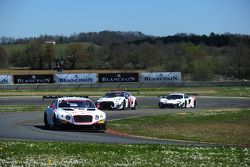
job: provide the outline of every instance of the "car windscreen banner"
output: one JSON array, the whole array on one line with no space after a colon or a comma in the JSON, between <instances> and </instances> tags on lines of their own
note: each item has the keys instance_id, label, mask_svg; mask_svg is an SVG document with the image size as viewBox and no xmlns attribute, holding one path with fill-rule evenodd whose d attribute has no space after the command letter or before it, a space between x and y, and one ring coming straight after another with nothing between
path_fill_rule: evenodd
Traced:
<instances>
[{"instance_id":1,"label":"car windscreen banner","mask_svg":"<svg viewBox=\"0 0 250 167\"><path fill-rule=\"evenodd\" d=\"M98 81L102 83L105 82L137 82L139 81L139 77L138 73L100 73L98 76Z\"/></svg>"},{"instance_id":2,"label":"car windscreen banner","mask_svg":"<svg viewBox=\"0 0 250 167\"><path fill-rule=\"evenodd\" d=\"M0 75L0 84L12 84L13 83L12 76L13 75Z\"/></svg>"},{"instance_id":3,"label":"car windscreen banner","mask_svg":"<svg viewBox=\"0 0 250 167\"><path fill-rule=\"evenodd\" d=\"M52 74L47 74L49 75L14 75L14 83L17 84L28 84L43 83L52 83L54 82L54 78Z\"/></svg>"},{"instance_id":4,"label":"car windscreen banner","mask_svg":"<svg viewBox=\"0 0 250 167\"><path fill-rule=\"evenodd\" d=\"M58 83L78 83L87 84L96 83L97 81L97 75L94 73L90 73L88 74L56 74L55 77L55 82Z\"/></svg>"},{"instance_id":5,"label":"car windscreen banner","mask_svg":"<svg viewBox=\"0 0 250 167\"><path fill-rule=\"evenodd\" d=\"M143 83L148 82L148 83L151 82L156 82L167 83L180 82L182 80L181 77L181 72L154 72L152 73L141 73L140 78L140 82L145 82Z\"/></svg>"}]
</instances>

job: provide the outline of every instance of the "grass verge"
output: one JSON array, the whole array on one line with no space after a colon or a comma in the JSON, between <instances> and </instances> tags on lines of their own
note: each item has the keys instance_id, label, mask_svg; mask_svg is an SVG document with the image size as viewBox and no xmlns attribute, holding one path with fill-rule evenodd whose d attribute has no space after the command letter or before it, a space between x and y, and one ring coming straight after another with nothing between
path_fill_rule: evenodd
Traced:
<instances>
[{"instance_id":1,"label":"grass verge","mask_svg":"<svg viewBox=\"0 0 250 167\"><path fill-rule=\"evenodd\" d=\"M29 112L38 111L40 112L44 110L46 106L47 105L0 105L0 112Z\"/></svg>"},{"instance_id":2,"label":"grass verge","mask_svg":"<svg viewBox=\"0 0 250 167\"><path fill-rule=\"evenodd\" d=\"M130 89L122 88L124 89L118 88L87 88L71 89L67 89L45 90L1 90L0 92L0 96L33 96L54 95L72 95L76 96L82 95L95 96L93 95L99 96L104 95L105 92L119 90L125 90L130 91L133 95L138 96L152 96L163 95L175 92L181 92L198 95L201 96L217 96L238 97L250 97L250 87L247 87L241 86L239 87L175 87L153 88L128 88Z\"/></svg>"},{"instance_id":3,"label":"grass verge","mask_svg":"<svg viewBox=\"0 0 250 167\"><path fill-rule=\"evenodd\" d=\"M44 111L47 106L48 105L0 105L0 112L35 112L33 111L37 112L40 112ZM154 106L141 106L143 107L139 107L142 108L154 108Z\"/></svg>"},{"instance_id":4,"label":"grass verge","mask_svg":"<svg viewBox=\"0 0 250 167\"><path fill-rule=\"evenodd\" d=\"M148 145L104 144L90 144L72 143L50 142L34 142L12 141L0 141L0 166L61 166L59 167L68 166L129 166L133 167L144 166L249 166L250 162L250 148L221 147L192 147L168 145Z\"/></svg>"},{"instance_id":5,"label":"grass verge","mask_svg":"<svg viewBox=\"0 0 250 167\"><path fill-rule=\"evenodd\" d=\"M125 133L134 135L141 136L153 137L163 139L172 139L208 142L233 145L250 146L250 109L232 109L228 110L206 111L187 113L184 112L178 113L154 116L148 116L137 118L119 120L113 121L109 121L109 128Z\"/></svg>"}]
</instances>

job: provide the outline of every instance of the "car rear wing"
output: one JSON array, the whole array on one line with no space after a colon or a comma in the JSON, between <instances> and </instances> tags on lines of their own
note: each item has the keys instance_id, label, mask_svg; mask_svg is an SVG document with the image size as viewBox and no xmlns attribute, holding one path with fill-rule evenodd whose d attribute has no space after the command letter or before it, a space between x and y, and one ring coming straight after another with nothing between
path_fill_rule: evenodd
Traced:
<instances>
[{"instance_id":1,"label":"car rear wing","mask_svg":"<svg viewBox=\"0 0 250 167\"><path fill-rule=\"evenodd\" d=\"M118 92L116 91L121 92L128 92L132 94L138 94L139 95L140 94L140 90L138 89L124 89L126 90L120 89L116 89L108 91L111 92Z\"/></svg>"},{"instance_id":2,"label":"car rear wing","mask_svg":"<svg viewBox=\"0 0 250 167\"><path fill-rule=\"evenodd\" d=\"M42 100L44 104L45 99L54 99L64 97L80 97L89 98L89 96L70 96L60 95L56 95L54 96L44 96L43 95Z\"/></svg>"},{"instance_id":3,"label":"car rear wing","mask_svg":"<svg viewBox=\"0 0 250 167\"><path fill-rule=\"evenodd\" d=\"M190 96L198 96L198 93L182 93ZM163 98L168 96L170 94L167 94L163 95L158 95L158 98Z\"/></svg>"}]
</instances>

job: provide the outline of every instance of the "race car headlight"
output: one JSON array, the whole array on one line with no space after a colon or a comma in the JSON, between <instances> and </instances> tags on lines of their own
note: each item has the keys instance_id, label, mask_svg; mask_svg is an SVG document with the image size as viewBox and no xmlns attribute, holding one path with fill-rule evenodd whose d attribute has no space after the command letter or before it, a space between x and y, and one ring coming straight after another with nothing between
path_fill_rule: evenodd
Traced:
<instances>
[{"instance_id":1,"label":"race car headlight","mask_svg":"<svg viewBox=\"0 0 250 167\"><path fill-rule=\"evenodd\" d=\"M165 102L167 100L164 99L160 99L160 102Z\"/></svg>"},{"instance_id":2,"label":"race car headlight","mask_svg":"<svg viewBox=\"0 0 250 167\"><path fill-rule=\"evenodd\" d=\"M95 120L99 120L99 116L97 115L95 115Z\"/></svg>"},{"instance_id":3,"label":"race car headlight","mask_svg":"<svg viewBox=\"0 0 250 167\"><path fill-rule=\"evenodd\" d=\"M69 115L67 115L65 116L66 120L70 120L71 118L71 116Z\"/></svg>"}]
</instances>

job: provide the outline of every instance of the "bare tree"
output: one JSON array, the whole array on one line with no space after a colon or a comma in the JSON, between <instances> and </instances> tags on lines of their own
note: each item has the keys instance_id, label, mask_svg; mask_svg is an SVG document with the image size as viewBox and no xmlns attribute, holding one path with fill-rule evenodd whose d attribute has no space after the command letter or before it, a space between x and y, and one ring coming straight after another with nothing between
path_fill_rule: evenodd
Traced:
<instances>
[{"instance_id":1,"label":"bare tree","mask_svg":"<svg viewBox=\"0 0 250 167\"><path fill-rule=\"evenodd\" d=\"M55 50L54 45L50 44L48 44L47 46L46 44L44 56L43 58L44 60L44 68L49 69L51 64L55 61Z\"/></svg>"},{"instance_id":2,"label":"bare tree","mask_svg":"<svg viewBox=\"0 0 250 167\"><path fill-rule=\"evenodd\" d=\"M27 59L29 65L31 69L43 69L43 63L44 59L43 58L44 52L44 48L42 44L38 41L37 40L33 40L31 41L26 45L25 52L27 56L28 61Z\"/></svg>"},{"instance_id":3,"label":"bare tree","mask_svg":"<svg viewBox=\"0 0 250 167\"><path fill-rule=\"evenodd\" d=\"M81 63L83 63L86 59L87 57L85 53L86 53L84 47L83 48L82 44L78 43L73 43L75 44L71 44L66 48L65 52L65 56L66 68L72 69L76 69L77 67L77 65L81 65Z\"/></svg>"}]
</instances>

